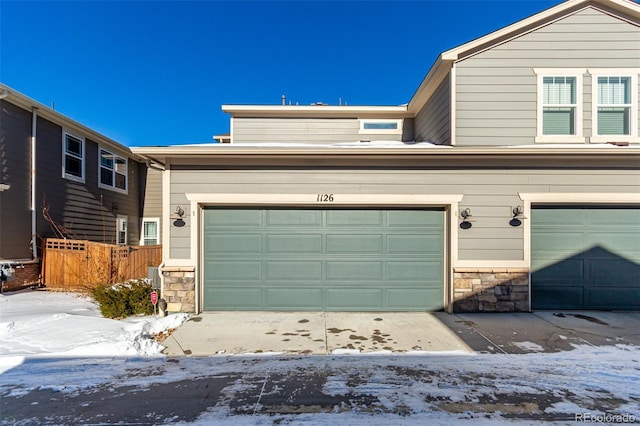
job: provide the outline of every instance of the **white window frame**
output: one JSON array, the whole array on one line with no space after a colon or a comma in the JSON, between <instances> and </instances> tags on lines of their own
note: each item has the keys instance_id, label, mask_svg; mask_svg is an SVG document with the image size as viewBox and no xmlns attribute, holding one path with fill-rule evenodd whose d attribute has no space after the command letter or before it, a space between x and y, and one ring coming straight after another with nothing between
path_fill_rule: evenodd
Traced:
<instances>
[{"instance_id":1,"label":"white window frame","mask_svg":"<svg viewBox=\"0 0 640 426\"><path fill-rule=\"evenodd\" d=\"M62 140L62 177L66 179L82 183L85 183L86 169L85 171L86 157L86 144L85 139L74 134L68 131L64 130ZM81 161L81 176L77 176L66 172L66 159L67 155ZM67 141L69 137L77 140L81 142L81 155L80 157L72 153L67 153Z\"/></svg>"},{"instance_id":2,"label":"white window frame","mask_svg":"<svg viewBox=\"0 0 640 426\"><path fill-rule=\"evenodd\" d=\"M636 143L640 142L640 138L638 134L638 76L640 73L640 68L613 69L593 68L587 70L591 74L592 82L592 135L590 139L590 143L627 142ZM597 126L598 124L598 77L630 77L631 81L630 128L630 135L599 135Z\"/></svg>"},{"instance_id":3,"label":"white window frame","mask_svg":"<svg viewBox=\"0 0 640 426\"><path fill-rule=\"evenodd\" d=\"M114 152L107 149L99 146L98 153L98 186L101 188L106 189L125 194L128 194L128 158L114 153ZM102 168L109 170L106 166L102 165L101 158L102 160L102 153L103 151L108 154L113 156L114 160L114 165L113 169L110 169L112 173L112 179L113 185L106 184L101 182L102 174ZM125 180L125 188L123 189L119 188L115 186L116 178L116 174L123 174L116 171L115 164L116 158L124 160L125 168L124 174Z\"/></svg>"},{"instance_id":4,"label":"white window frame","mask_svg":"<svg viewBox=\"0 0 640 426\"><path fill-rule=\"evenodd\" d=\"M116 220L116 232L115 241L117 245L128 245L128 217L125 215L117 215ZM124 243L120 243L120 231L124 232ZM121 229L124 223L124 228L122 231Z\"/></svg>"},{"instance_id":5,"label":"white window frame","mask_svg":"<svg viewBox=\"0 0 640 426\"><path fill-rule=\"evenodd\" d=\"M583 135L583 79L586 69L577 69L573 68L563 69L552 68L546 69L534 69L537 79L537 103L536 107L537 115L537 128L535 140L536 143L585 143L586 139ZM543 83L544 77L571 77L575 78L576 84L576 90L575 135L543 135L543 116L544 104Z\"/></svg>"},{"instance_id":6,"label":"white window frame","mask_svg":"<svg viewBox=\"0 0 640 426\"><path fill-rule=\"evenodd\" d=\"M359 121L359 134L402 134L403 128L403 119L364 119L360 118ZM370 123L377 124L395 124L397 128L393 129L369 129L365 128L365 125Z\"/></svg>"},{"instance_id":7,"label":"white window frame","mask_svg":"<svg viewBox=\"0 0 640 426\"><path fill-rule=\"evenodd\" d=\"M148 239L145 233L145 223L156 223L156 241L157 241L155 245L161 245L160 234L160 219L157 217L149 218L145 217L142 221L142 227L140 235L141 235L140 240L140 245L142 246L147 245L144 240ZM152 243L148 245L153 245Z\"/></svg>"}]
</instances>

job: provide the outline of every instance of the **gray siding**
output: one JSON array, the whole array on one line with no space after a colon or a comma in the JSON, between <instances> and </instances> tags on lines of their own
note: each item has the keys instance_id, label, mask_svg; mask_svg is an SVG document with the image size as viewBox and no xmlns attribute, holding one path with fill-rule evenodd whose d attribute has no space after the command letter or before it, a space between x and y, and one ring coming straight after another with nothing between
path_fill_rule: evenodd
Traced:
<instances>
[{"instance_id":1,"label":"gray siding","mask_svg":"<svg viewBox=\"0 0 640 426\"><path fill-rule=\"evenodd\" d=\"M440 145L451 145L451 114L450 75L447 76L433 94L425 105L416 116L415 121L415 137L417 141L426 141Z\"/></svg>"},{"instance_id":2,"label":"gray siding","mask_svg":"<svg viewBox=\"0 0 640 426\"><path fill-rule=\"evenodd\" d=\"M128 222L128 244L139 244L138 175L138 163L128 160L128 195L98 187L99 170L98 165L98 143L85 137L85 182L81 183L62 178L62 142L63 128L43 118L38 118L37 160L38 182L36 200L39 209L37 229L41 237L54 237L55 235L41 213L41 206L48 205L52 220L68 229L70 234L75 238L108 243L116 243L116 219L118 215L126 215ZM124 152L115 153L127 157ZM75 136L84 137L81 133Z\"/></svg>"},{"instance_id":3,"label":"gray siding","mask_svg":"<svg viewBox=\"0 0 640 426\"><path fill-rule=\"evenodd\" d=\"M265 193L284 194L291 193L398 194L441 194L460 193L465 194L460 209L470 208L475 221L471 230L459 230L459 259L464 260L522 260L524 255L523 248L523 227L509 227L512 207L522 204L517 192L561 193L570 192L618 192L635 193L640 191L640 171L594 170L487 170L475 170L463 167L453 170L366 170L360 169L338 170L233 170L203 171L195 167L185 167L172 169L171 196L171 210L175 209L176 205L188 206L184 193ZM190 258L190 217L184 227L171 227L171 259Z\"/></svg>"},{"instance_id":4,"label":"gray siding","mask_svg":"<svg viewBox=\"0 0 640 426\"><path fill-rule=\"evenodd\" d=\"M464 60L456 64L456 144L460 146L483 145L510 145L533 144L536 133L536 107L537 79L533 68L640 68L640 28L594 9L589 8L513 40ZM583 76L583 136L591 137L591 76Z\"/></svg>"},{"instance_id":5,"label":"gray siding","mask_svg":"<svg viewBox=\"0 0 640 426\"><path fill-rule=\"evenodd\" d=\"M141 171L140 175L145 177L141 183L141 192L140 196L141 200L142 212L141 218L159 218L159 241L162 241L162 223L163 219L162 208L162 176L163 172L155 169L149 168L141 164L140 169L145 171ZM140 219L140 224L143 222Z\"/></svg>"},{"instance_id":6,"label":"gray siding","mask_svg":"<svg viewBox=\"0 0 640 426\"><path fill-rule=\"evenodd\" d=\"M11 185L10 189L0 192L0 259L27 259L31 257L31 249L29 243L31 239L31 214L29 209L30 201L30 155L31 113L15 106L7 101L0 101L0 183Z\"/></svg>"},{"instance_id":7,"label":"gray siding","mask_svg":"<svg viewBox=\"0 0 640 426\"><path fill-rule=\"evenodd\" d=\"M316 143L321 144L347 142L355 142L361 140L402 140L402 134L381 134L369 133L363 134L359 133L360 124L358 119L354 118L345 119L317 118L233 118L233 144L252 143Z\"/></svg>"}]
</instances>

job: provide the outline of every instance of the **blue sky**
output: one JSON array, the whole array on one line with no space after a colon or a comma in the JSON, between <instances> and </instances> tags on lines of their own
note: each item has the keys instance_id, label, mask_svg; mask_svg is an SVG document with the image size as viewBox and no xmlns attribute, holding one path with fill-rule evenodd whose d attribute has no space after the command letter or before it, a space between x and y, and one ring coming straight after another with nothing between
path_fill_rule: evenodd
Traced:
<instances>
[{"instance_id":1,"label":"blue sky","mask_svg":"<svg viewBox=\"0 0 640 426\"><path fill-rule=\"evenodd\" d=\"M229 131L229 117L221 111L221 104L280 104L283 93L291 101L306 104L319 101L336 105L340 98L350 105L398 105L408 102L439 53L522 19L559 3L555 1L364 1L229 1L139 1L55 1L45 2L0 0L0 81L20 92L72 118L125 145L133 146L212 142L212 135Z\"/></svg>"}]
</instances>

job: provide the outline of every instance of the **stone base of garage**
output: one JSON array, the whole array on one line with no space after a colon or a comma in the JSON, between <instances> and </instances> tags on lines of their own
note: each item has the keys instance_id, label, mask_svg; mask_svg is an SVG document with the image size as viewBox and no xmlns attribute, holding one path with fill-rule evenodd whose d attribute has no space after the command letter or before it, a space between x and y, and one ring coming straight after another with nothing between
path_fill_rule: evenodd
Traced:
<instances>
[{"instance_id":1,"label":"stone base of garage","mask_svg":"<svg viewBox=\"0 0 640 426\"><path fill-rule=\"evenodd\" d=\"M164 280L163 291L161 296L168 303L168 312L182 312L193 313L196 311L195 300L195 268L191 267L163 267L161 271Z\"/></svg>"},{"instance_id":2,"label":"stone base of garage","mask_svg":"<svg viewBox=\"0 0 640 426\"><path fill-rule=\"evenodd\" d=\"M455 268L454 273L454 300L453 309L454 313L471 312L530 312L529 295L529 269L497 269L477 268L473 269L465 268Z\"/></svg>"}]
</instances>

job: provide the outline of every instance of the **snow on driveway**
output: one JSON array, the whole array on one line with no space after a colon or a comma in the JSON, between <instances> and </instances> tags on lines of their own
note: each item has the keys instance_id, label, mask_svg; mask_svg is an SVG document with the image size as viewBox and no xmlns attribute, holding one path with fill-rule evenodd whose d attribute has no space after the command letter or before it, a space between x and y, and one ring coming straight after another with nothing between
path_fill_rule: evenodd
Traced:
<instances>
[{"instance_id":1,"label":"snow on driveway","mask_svg":"<svg viewBox=\"0 0 640 426\"><path fill-rule=\"evenodd\" d=\"M151 424L329 424L403 424L409 421L427 424L444 424L463 421L500 422L522 419L570 422L578 415L604 416L619 415L640 421L640 352L637 347L628 345L578 346L572 351L513 355L499 354L464 354L289 356L216 356L205 358L166 358L159 354L163 347L151 338L152 334L175 327L185 320L185 315L172 315L166 318L140 317L119 321L103 319L92 300L70 294L43 292L26 292L0 296L0 395L9 416L12 405L28 404L29 409L10 419L38 424L38 407L44 411L52 393L64 396L65 407L81 406L107 410L109 398L120 407L133 404L129 410L118 411L126 424L142 416ZM96 422L101 417L87 418L63 412L46 418L55 424ZM178 393L193 402L188 409L179 406L185 401L172 397ZM217 382L220 389L217 394L211 393ZM526 343L529 349L536 350L533 343Z\"/></svg>"}]
</instances>

